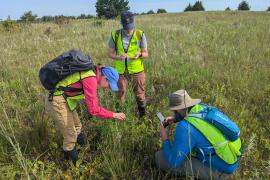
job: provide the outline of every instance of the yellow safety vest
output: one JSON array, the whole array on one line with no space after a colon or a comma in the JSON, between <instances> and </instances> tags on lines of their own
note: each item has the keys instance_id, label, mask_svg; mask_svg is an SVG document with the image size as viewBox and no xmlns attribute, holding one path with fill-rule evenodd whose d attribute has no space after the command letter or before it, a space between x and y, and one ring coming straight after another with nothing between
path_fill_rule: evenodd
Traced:
<instances>
[{"instance_id":1,"label":"yellow safety vest","mask_svg":"<svg viewBox=\"0 0 270 180\"><path fill-rule=\"evenodd\" d=\"M122 30L113 31L112 34L113 41L115 42L115 46L116 54L119 55L126 53L128 54L129 59L123 60L119 59L115 59L114 62L115 68L118 72L120 74L124 74L126 70L129 74L132 74L142 72L144 69L143 61L142 58L140 58L134 59L135 55L137 52L141 52L141 48L139 47L139 43L143 34L143 31L136 29L135 29L131 38L128 48L128 49L126 52L123 46L122 39L122 34L123 34Z\"/></svg>"},{"instance_id":2,"label":"yellow safety vest","mask_svg":"<svg viewBox=\"0 0 270 180\"><path fill-rule=\"evenodd\" d=\"M68 76L64 79L59 82L56 86L56 88L63 87L69 87L69 85L73 84L82 80L88 77L96 76L96 74L92 71L94 70L87 70L89 71L77 72L72 74ZM84 99L85 97L83 91L83 90L80 92L76 93L76 95L74 96L65 96L66 98L67 104L70 110L72 111L75 109L76 109L78 101ZM63 95L64 93L64 91L58 90L54 92L55 97L56 96Z\"/></svg>"}]
</instances>

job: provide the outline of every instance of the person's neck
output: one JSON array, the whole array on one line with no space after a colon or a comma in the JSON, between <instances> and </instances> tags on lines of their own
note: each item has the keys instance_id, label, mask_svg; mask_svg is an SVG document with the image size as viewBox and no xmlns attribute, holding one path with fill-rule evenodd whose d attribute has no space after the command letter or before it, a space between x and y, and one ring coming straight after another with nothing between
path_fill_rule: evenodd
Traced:
<instances>
[{"instance_id":1,"label":"person's neck","mask_svg":"<svg viewBox=\"0 0 270 180\"><path fill-rule=\"evenodd\" d=\"M100 66L96 66L96 72L95 72L97 80L99 81L101 74L101 70Z\"/></svg>"},{"instance_id":2,"label":"person's neck","mask_svg":"<svg viewBox=\"0 0 270 180\"><path fill-rule=\"evenodd\" d=\"M134 30L135 29L131 30L124 30L124 32L125 34L130 36L131 35L133 34Z\"/></svg>"}]
</instances>

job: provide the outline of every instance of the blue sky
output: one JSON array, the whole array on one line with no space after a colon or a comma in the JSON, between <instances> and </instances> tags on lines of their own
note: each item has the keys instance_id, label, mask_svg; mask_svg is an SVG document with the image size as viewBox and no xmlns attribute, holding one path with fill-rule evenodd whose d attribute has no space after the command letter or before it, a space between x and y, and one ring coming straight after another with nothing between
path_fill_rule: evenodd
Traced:
<instances>
[{"instance_id":1,"label":"blue sky","mask_svg":"<svg viewBox=\"0 0 270 180\"><path fill-rule=\"evenodd\" d=\"M31 11L36 14L40 17L46 15L70 15L77 16L83 13L95 15L95 6L96 0L0 0L0 19L6 19L9 15L13 19L19 19L22 14L27 11ZM163 8L170 12L181 12L189 3L193 4L196 0L129 0L129 5L132 12L146 12L151 9L155 11L159 8ZM202 0L203 3L206 10L223 10L227 7L230 7L232 9L237 9L238 5L242 0ZM247 0L251 7L251 10L258 11L265 11L270 5L270 0Z\"/></svg>"}]
</instances>

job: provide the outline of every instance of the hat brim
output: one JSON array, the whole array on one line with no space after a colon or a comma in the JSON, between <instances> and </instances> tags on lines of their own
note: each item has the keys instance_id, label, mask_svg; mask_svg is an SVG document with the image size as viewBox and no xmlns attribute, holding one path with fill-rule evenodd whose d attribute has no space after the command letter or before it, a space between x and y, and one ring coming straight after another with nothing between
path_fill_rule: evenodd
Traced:
<instances>
[{"instance_id":1,"label":"hat brim","mask_svg":"<svg viewBox=\"0 0 270 180\"><path fill-rule=\"evenodd\" d=\"M123 25L123 28L126 30L130 30L134 29L134 23L129 23L131 24L127 24Z\"/></svg>"},{"instance_id":2,"label":"hat brim","mask_svg":"<svg viewBox=\"0 0 270 180\"><path fill-rule=\"evenodd\" d=\"M115 92L117 92L119 89L117 83L118 82L110 82L109 80L110 89Z\"/></svg>"},{"instance_id":3,"label":"hat brim","mask_svg":"<svg viewBox=\"0 0 270 180\"><path fill-rule=\"evenodd\" d=\"M201 102L201 99L194 99L190 100L189 102L187 102L184 104L177 106L169 106L169 110L173 110L171 111L175 110L179 110L187 108L195 105Z\"/></svg>"}]
</instances>

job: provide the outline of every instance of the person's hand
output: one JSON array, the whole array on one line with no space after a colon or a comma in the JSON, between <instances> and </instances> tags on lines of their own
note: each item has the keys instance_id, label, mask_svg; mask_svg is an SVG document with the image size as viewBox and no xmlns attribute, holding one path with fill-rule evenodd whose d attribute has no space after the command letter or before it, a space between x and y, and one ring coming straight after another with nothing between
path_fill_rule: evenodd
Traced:
<instances>
[{"instance_id":1,"label":"person's hand","mask_svg":"<svg viewBox=\"0 0 270 180\"><path fill-rule=\"evenodd\" d=\"M128 58L128 54L127 53L119 55L120 59L124 59Z\"/></svg>"},{"instance_id":2,"label":"person's hand","mask_svg":"<svg viewBox=\"0 0 270 180\"><path fill-rule=\"evenodd\" d=\"M143 53L139 51L139 52L136 53L134 57L135 59L139 58L142 54Z\"/></svg>"},{"instance_id":3,"label":"person's hand","mask_svg":"<svg viewBox=\"0 0 270 180\"><path fill-rule=\"evenodd\" d=\"M113 118L117 119L121 121L125 120L126 117L124 113L120 112L122 113L113 113Z\"/></svg>"},{"instance_id":4,"label":"person's hand","mask_svg":"<svg viewBox=\"0 0 270 180\"><path fill-rule=\"evenodd\" d=\"M164 128L163 124L160 124L160 135L163 141L167 139L168 139L167 129L165 128Z\"/></svg>"},{"instance_id":5,"label":"person's hand","mask_svg":"<svg viewBox=\"0 0 270 180\"><path fill-rule=\"evenodd\" d=\"M172 116L168 116L170 117L166 117L165 121L170 124L168 125L171 125L174 121L174 117Z\"/></svg>"}]
</instances>

